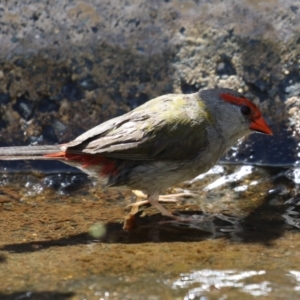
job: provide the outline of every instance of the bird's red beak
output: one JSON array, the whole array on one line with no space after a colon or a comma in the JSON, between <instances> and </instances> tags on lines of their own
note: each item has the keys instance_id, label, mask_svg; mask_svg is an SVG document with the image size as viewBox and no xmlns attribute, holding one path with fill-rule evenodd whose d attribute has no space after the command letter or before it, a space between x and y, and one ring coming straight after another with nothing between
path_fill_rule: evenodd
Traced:
<instances>
[{"instance_id":1,"label":"bird's red beak","mask_svg":"<svg viewBox=\"0 0 300 300\"><path fill-rule=\"evenodd\" d=\"M263 118L264 117L259 117L259 118L255 120L250 123L250 129L257 132L269 135L273 135L272 131Z\"/></svg>"}]
</instances>

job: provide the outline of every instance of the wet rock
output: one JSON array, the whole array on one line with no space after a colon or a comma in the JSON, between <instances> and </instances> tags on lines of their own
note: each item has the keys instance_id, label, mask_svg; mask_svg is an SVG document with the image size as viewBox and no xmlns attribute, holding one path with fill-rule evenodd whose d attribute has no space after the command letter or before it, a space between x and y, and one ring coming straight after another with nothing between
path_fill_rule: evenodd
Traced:
<instances>
[{"instance_id":1,"label":"wet rock","mask_svg":"<svg viewBox=\"0 0 300 300\"><path fill-rule=\"evenodd\" d=\"M35 108L34 103L30 100L25 97L26 96L21 96L21 97L17 99L15 104L13 105L13 109L18 112L21 117L27 121L31 119Z\"/></svg>"},{"instance_id":2,"label":"wet rock","mask_svg":"<svg viewBox=\"0 0 300 300\"><path fill-rule=\"evenodd\" d=\"M42 133L43 138L47 143L51 144L55 144L59 141L54 129L53 128L51 125L48 125L44 127Z\"/></svg>"},{"instance_id":3,"label":"wet rock","mask_svg":"<svg viewBox=\"0 0 300 300\"><path fill-rule=\"evenodd\" d=\"M35 22L38 21L40 17L40 13L34 12L30 18L29 19Z\"/></svg>"},{"instance_id":4,"label":"wet rock","mask_svg":"<svg viewBox=\"0 0 300 300\"><path fill-rule=\"evenodd\" d=\"M137 94L138 88L137 86L130 86L128 90L128 98L134 98L136 95Z\"/></svg>"},{"instance_id":5,"label":"wet rock","mask_svg":"<svg viewBox=\"0 0 300 300\"><path fill-rule=\"evenodd\" d=\"M184 33L186 29L183 27L181 27L179 31L181 34L185 34Z\"/></svg>"},{"instance_id":6,"label":"wet rock","mask_svg":"<svg viewBox=\"0 0 300 300\"><path fill-rule=\"evenodd\" d=\"M296 5L291 5L290 7L291 11L295 13L295 15L298 11L299 7L295 6Z\"/></svg>"},{"instance_id":7,"label":"wet rock","mask_svg":"<svg viewBox=\"0 0 300 300\"><path fill-rule=\"evenodd\" d=\"M195 84L189 84L185 82L181 82L181 89L182 93L187 94L194 93L198 91L199 91L200 87L202 86L197 83Z\"/></svg>"},{"instance_id":8,"label":"wet rock","mask_svg":"<svg viewBox=\"0 0 300 300\"><path fill-rule=\"evenodd\" d=\"M43 179L43 184L47 187L51 188L55 190L61 194L68 194L79 189L84 185L88 183L89 181L88 177L84 174L57 174L53 175L49 175Z\"/></svg>"},{"instance_id":9,"label":"wet rock","mask_svg":"<svg viewBox=\"0 0 300 300\"><path fill-rule=\"evenodd\" d=\"M62 101L64 98L65 97L61 94L56 94L52 96L51 95L51 100L58 101Z\"/></svg>"},{"instance_id":10,"label":"wet rock","mask_svg":"<svg viewBox=\"0 0 300 300\"><path fill-rule=\"evenodd\" d=\"M300 95L300 75L298 71L292 71L283 79L279 85L279 88L282 100L284 100L287 98Z\"/></svg>"},{"instance_id":11,"label":"wet rock","mask_svg":"<svg viewBox=\"0 0 300 300\"><path fill-rule=\"evenodd\" d=\"M65 131L67 127L66 126L66 125L59 120L55 119L56 120L53 120L52 124L54 130L56 130L54 131L58 133L58 135L62 135Z\"/></svg>"},{"instance_id":12,"label":"wet rock","mask_svg":"<svg viewBox=\"0 0 300 300\"><path fill-rule=\"evenodd\" d=\"M7 104L9 103L11 99L10 94L2 93L0 93L0 104Z\"/></svg>"},{"instance_id":13,"label":"wet rock","mask_svg":"<svg viewBox=\"0 0 300 300\"><path fill-rule=\"evenodd\" d=\"M28 143L26 144L35 145L42 144L44 140L43 135L39 135L41 136L30 136L28 140Z\"/></svg>"},{"instance_id":14,"label":"wet rock","mask_svg":"<svg viewBox=\"0 0 300 300\"><path fill-rule=\"evenodd\" d=\"M92 71L94 66L94 62L91 60L87 58L84 59L86 68L90 71ZM99 64L99 61L98 62Z\"/></svg>"},{"instance_id":15,"label":"wet rock","mask_svg":"<svg viewBox=\"0 0 300 300\"><path fill-rule=\"evenodd\" d=\"M128 112L122 109L117 109L116 112L116 116L120 116L126 114L124 113Z\"/></svg>"},{"instance_id":16,"label":"wet rock","mask_svg":"<svg viewBox=\"0 0 300 300\"><path fill-rule=\"evenodd\" d=\"M133 109L143 104L149 100L149 99L148 95L147 95L143 93L141 93L141 94L135 97L129 98L127 98L128 103L131 109Z\"/></svg>"},{"instance_id":17,"label":"wet rock","mask_svg":"<svg viewBox=\"0 0 300 300\"><path fill-rule=\"evenodd\" d=\"M119 91L116 90L111 93L110 94L111 99L115 102L115 103L120 104L125 101L124 100L124 99L122 95ZM103 107L102 105L103 109L107 109L107 105L103 105Z\"/></svg>"},{"instance_id":18,"label":"wet rock","mask_svg":"<svg viewBox=\"0 0 300 300\"><path fill-rule=\"evenodd\" d=\"M292 166L295 162L298 155L298 151L297 143L293 137L289 133L287 128L282 123L281 128L272 128L274 136L269 136L256 134L251 135L242 143L237 146L235 146L227 153L223 159L223 161L238 163L255 164L259 165L282 166Z\"/></svg>"},{"instance_id":19,"label":"wet rock","mask_svg":"<svg viewBox=\"0 0 300 300\"><path fill-rule=\"evenodd\" d=\"M293 131L293 135L297 137L300 137L300 98L299 96L295 96L288 99L287 100L285 104L286 104L287 111L288 113L288 120L290 125L291 131L292 133ZM300 148L297 157L297 160L299 156L300 158ZM298 148L300 146L296 147ZM297 144L300 145L299 143Z\"/></svg>"},{"instance_id":20,"label":"wet rock","mask_svg":"<svg viewBox=\"0 0 300 300\"><path fill-rule=\"evenodd\" d=\"M290 85L285 88L286 93L288 93L290 97L291 96L298 96L300 93L300 82L297 82L297 83Z\"/></svg>"},{"instance_id":21,"label":"wet rock","mask_svg":"<svg viewBox=\"0 0 300 300\"><path fill-rule=\"evenodd\" d=\"M0 130L6 127L7 124L6 123L4 120L0 119Z\"/></svg>"},{"instance_id":22,"label":"wet rock","mask_svg":"<svg viewBox=\"0 0 300 300\"><path fill-rule=\"evenodd\" d=\"M269 83L266 81L262 79L259 79L254 82L254 86L261 92L265 92L267 91L269 87Z\"/></svg>"},{"instance_id":23,"label":"wet rock","mask_svg":"<svg viewBox=\"0 0 300 300\"><path fill-rule=\"evenodd\" d=\"M260 78L260 73L257 67L246 65L244 67L243 73L246 75L256 79L259 78ZM251 82L250 81L250 80L245 79L245 81Z\"/></svg>"},{"instance_id":24,"label":"wet rock","mask_svg":"<svg viewBox=\"0 0 300 300\"><path fill-rule=\"evenodd\" d=\"M55 111L58 111L60 106L55 102L51 100L48 98L43 98L39 103L37 108L39 112L43 112L43 113Z\"/></svg>"},{"instance_id":25,"label":"wet rock","mask_svg":"<svg viewBox=\"0 0 300 300\"><path fill-rule=\"evenodd\" d=\"M76 68L75 66L74 72L75 74L79 74L83 73L84 68L81 66L77 66Z\"/></svg>"},{"instance_id":26,"label":"wet rock","mask_svg":"<svg viewBox=\"0 0 300 300\"><path fill-rule=\"evenodd\" d=\"M83 89L91 91L96 89L97 87L98 89L98 84L94 81L93 77L89 75L90 76L88 76L84 78L79 80L79 83L80 85Z\"/></svg>"},{"instance_id":27,"label":"wet rock","mask_svg":"<svg viewBox=\"0 0 300 300\"><path fill-rule=\"evenodd\" d=\"M73 102L78 101L84 98L85 95L83 90L82 89L78 84L78 83L71 81L70 81L63 86L61 91L64 97L69 100Z\"/></svg>"},{"instance_id":28,"label":"wet rock","mask_svg":"<svg viewBox=\"0 0 300 300\"><path fill-rule=\"evenodd\" d=\"M260 100L261 103L269 98L269 92L271 85L266 81L262 79L258 79L253 83L248 83L249 86L252 93L257 96Z\"/></svg>"},{"instance_id":29,"label":"wet rock","mask_svg":"<svg viewBox=\"0 0 300 300\"><path fill-rule=\"evenodd\" d=\"M97 33L98 32L98 28L96 27L91 27L91 29L93 33Z\"/></svg>"},{"instance_id":30,"label":"wet rock","mask_svg":"<svg viewBox=\"0 0 300 300\"><path fill-rule=\"evenodd\" d=\"M16 59L18 60L15 60L14 64L18 67L22 68L26 68L26 63L24 59L20 58Z\"/></svg>"},{"instance_id":31,"label":"wet rock","mask_svg":"<svg viewBox=\"0 0 300 300\"><path fill-rule=\"evenodd\" d=\"M286 195L290 196L290 193L286 186L283 184L278 184L276 187L268 191L269 195L275 196L280 195ZM282 182L282 177L281 180Z\"/></svg>"},{"instance_id":32,"label":"wet rock","mask_svg":"<svg viewBox=\"0 0 300 300\"><path fill-rule=\"evenodd\" d=\"M217 75L222 76L226 75L228 76L235 75L236 73L236 71L234 67L230 58L226 55L222 55L222 57L220 61L219 61L217 65L216 70Z\"/></svg>"},{"instance_id":33,"label":"wet rock","mask_svg":"<svg viewBox=\"0 0 300 300\"><path fill-rule=\"evenodd\" d=\"M17 43L19 40L16 36L12 36L10 40L12 43Z\"/></svg>"},{"instance_id":34,"label":"wet rock","mask_svg":"<svg viewBox=\"0 0 300 300\"><path fill-rule=\"evenodd\" d=\"M164 94L168 94L173 92L173 86L170 84L166 84L163 88L163 92Z\"/></svg>"}]
</instances>

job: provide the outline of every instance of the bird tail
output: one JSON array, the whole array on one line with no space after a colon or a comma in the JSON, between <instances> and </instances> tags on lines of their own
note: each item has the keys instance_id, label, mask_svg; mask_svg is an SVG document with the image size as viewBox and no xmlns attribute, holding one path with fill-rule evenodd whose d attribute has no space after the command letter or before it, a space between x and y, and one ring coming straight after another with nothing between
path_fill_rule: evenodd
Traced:
<instances>
[{"instance_id":1,"label":"bird tail","mask_svg":"<svg viewBox=\"0 0 300 300\"><path fill-rule=\"evenodd\" d=\"M61 151L61 145L39 145L35 146L22 146L4 147L0 147L0 160L34 160L39 159L37 160L46 159L58 159L54 156L56 155L52 156L50 155Z\"/></svg>"}]
</instances>

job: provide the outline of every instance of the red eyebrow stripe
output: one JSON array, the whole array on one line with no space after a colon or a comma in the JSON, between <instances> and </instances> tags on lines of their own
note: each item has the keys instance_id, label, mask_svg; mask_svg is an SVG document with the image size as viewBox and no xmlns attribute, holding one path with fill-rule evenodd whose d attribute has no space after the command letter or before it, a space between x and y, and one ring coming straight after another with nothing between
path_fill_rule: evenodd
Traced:
<instances>
[{"instance_id":1,"label":"red eyebrow stripe","mask_svg":"<svg viewBox=\"0 0 300 300\"><path fill-rule=\"evenodd\" d=\"M261 115L260 111L257 106L246 98L234 96L230 94L227 94L223 93L225 94L220 94L220 97L225 101L232 104L241 106L243 105L247 106L251 109L252 113L251 114L253 119L257 119L261 117Z\"/></svg>"}]
</instances>

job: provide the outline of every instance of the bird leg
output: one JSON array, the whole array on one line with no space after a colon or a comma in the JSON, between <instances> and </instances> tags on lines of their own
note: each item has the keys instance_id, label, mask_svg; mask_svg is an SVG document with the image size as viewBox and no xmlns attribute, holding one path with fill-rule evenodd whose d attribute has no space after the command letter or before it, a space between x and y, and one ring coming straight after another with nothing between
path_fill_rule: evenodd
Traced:
<instances>
[{"instance_id":1,"label":"bird leg","mask_svg":"<svg viewBox=\"0 0 300 300\"><path fill-rule=\"evenodd\" d=\"M159 193L155 193L147 196L143 193L141 191L133 190L134 194L138 197L142 198L146 198L146 200L139 201L135 203L131 204L125 207L131 207L131 209L130 213L126 215L124 222L123 229L127 230L131 230L135 225L135 216L138 212L141 205L150 204L154 207L159 211L160 211L162 215L176 219L176 217L159 203ZM170 199L166 201L169 202L175 202L178 200L173 199L173 201L169 201L172 199Z\"/></svg>"},{"instance_id":2,"label":"bird leg","mask_svg":"<svg viewBox=\"0 0 300 300\"><path fill-rule=\"evenodd\" d=\"M143 191L137 190L132 190L132 191L138 198L142 198L147 199L147 195L142 192Z\"/></svg>"},{"instance_id":3,"label":"bird leg","mask_svg":"<svg viewBox=\"0 0 300 300\"><path fill-rule=\"evenodd\" d=\"M138 212L138 207L144 205L150 204L150 202L147 195L142 192L143 191L137 190L132 190L133 193L139 198L145 199L146 200L141 200L134 203L129 204L124 208L126 209L130 207L137 212ZM179 194L160 195L159 196L157 201L159 202L168 203L174 203L178 202L178 199L175 198L177 198L190 196L188 197L191 197L195 195L192 193L186 194L188 193L177 193Z\"/></svg>"},{"instance_id":4,"label":"bird leg","mask_svg":"<svg viewBox=\"0 0 300 300\"><path fill-rule=\"evenodd\" d=\"M172 217L170 218L175 218L175 216L159 203L159 193L155 193L151 195L148 195L148 199L147 199L149 203L153 206L159 211L160 211L163 216Z\"/></svg>"},{"instance_id":5,"label":"bird leg","mask_svg":"<svg viewBox=\"0 0 300 300\"><path fill-rule=\"evenodd\" d=\"M138 201L134 203L130 204L125 207L125 209L131 207L131 211L130 214L136 214L138 211L140 206L150 204L155 207L165 216L173 216L169 211L162 206L159 202L172 202L174 203L178 201L176 200L171 197L168 199L168 196L175 196L173 195L166 195L167 197L161 196L160 197L158 193L153 194L149 196L145 195L142 191L137 190L133 190L133 192L138 198L142 198L146 200L144 200Z\"/></svg>"},{"instance_id":6,"label":"bird leg","mask_svg":"<svg viewBox=\"0 0 300 300\"><path fill-rule=\"evenodd\" d=\"M192 193L183 193L164 195L159 196L159 193L152 194L147 196L142 191L136 190L132 190L135 195L139 198L145 199L128 205L124 209L131 207L130 213L125 217L123 229L127 230L131 230L135 225L135 216L139 211L139 206L150 204L158 210L163 215L179 221L183 221L183 219L174 215L170 212L163 206L158 202L172 203L176 203L180 197L192 197L196 195ZM184 221L186 222L186 218Z\"/></svg>"},{"instance_id":7,"label":"bird leg","mask_svg":"<svg viewBox=\"0 0 300 300\"><path fill-rule=\"evenodd\" d=\"M186 197L193 197L197 195L193 193L178 193L176 194L170 194L164 195L160 195L158 201L161 202L174 202L172 203L178 202L178 199L175 198Z\"/></svg>"}]
</instances>

